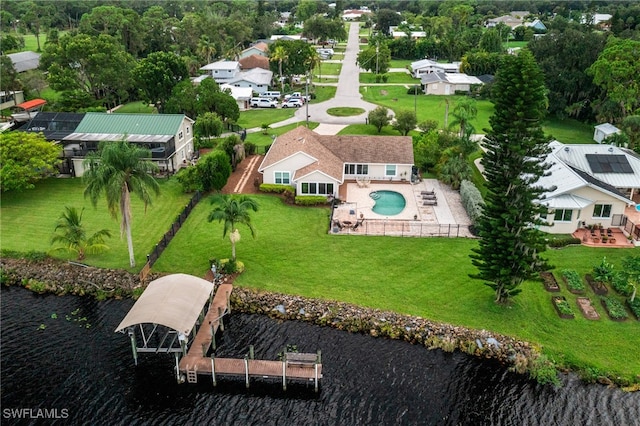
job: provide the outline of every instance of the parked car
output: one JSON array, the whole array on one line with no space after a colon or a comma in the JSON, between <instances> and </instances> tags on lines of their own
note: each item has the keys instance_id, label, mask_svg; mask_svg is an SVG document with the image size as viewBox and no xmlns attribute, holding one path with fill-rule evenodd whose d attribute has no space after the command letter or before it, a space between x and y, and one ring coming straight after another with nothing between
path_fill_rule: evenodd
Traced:
<instances>
[{"instance_id":1,"label":"parked car","mask_svg":"<svg viewBox=\"0 0 640 426\"><path fill-rule=\"evenodd\" d=\"M252 98L250 101L250 106L254 108L275 108L278 106L278 102L272 99L266 98Z\"/></svg>"},{"instance_id":2,"label":"parked car","mask_svg":"<svg viewBox=\"0 0 640 426\"><path fill-rule=\"evenodd\" d=\"M267 91L262 94L261 97L265 98L276 99L276 100L280 98L281 94L279 91Z\"/></svg>"},{"instance_id":3,"label":"parked car","mask_svg":"<svg viewBox=\"0 0 640 426\"><path fill-rule=\"evenodd\" d=\"M303 103L307 101L310 97L303 95L299 92L293 92L293 93L285 95L284 98L285 101L287 101L291 99L298 99L302 100Z\"/></svg>"},{"instance_id":4,"label":"parked car","mask_svg":"<svg viewBox=\"0 0 640 426\"><path fill-rule=\"evenodd\" d=\"M286 101L282 104L282 108L297 108L302 107L304 103L301 98L290 98L290 99Z\"/></svg>"}]
</instances>

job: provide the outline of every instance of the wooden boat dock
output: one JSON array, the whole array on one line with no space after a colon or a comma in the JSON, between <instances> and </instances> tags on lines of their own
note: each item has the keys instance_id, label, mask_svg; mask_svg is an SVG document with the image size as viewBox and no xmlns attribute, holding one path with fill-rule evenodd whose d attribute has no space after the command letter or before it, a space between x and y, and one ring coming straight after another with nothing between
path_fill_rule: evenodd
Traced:
<instances>
[{"instance_id":1,"label":"wooden boat dock","mask_svg":"<svg viewBox=\"0 0 640 426\"><path fill-rule=\"evenodd\" d=\"M179 373L185 376L188 383L197 383L198 375L210 377L215 387L218 376L244 377L247 388L252 378L278 379L282 381L283 390L286 390L287 381L303 381L314 382L314 387L317 393L322 371L321 354L285 352L282 360L261 360L253 359L253 348L250 348L250 356L243 358L219 358L214 356L216 347L215 336L218 330L224 331L223 316L231 312L229 298L233 288L232 284L221 284L216 292L214 297L188 352L181 359L178 367Z\"/></svg>"}]
</instances>

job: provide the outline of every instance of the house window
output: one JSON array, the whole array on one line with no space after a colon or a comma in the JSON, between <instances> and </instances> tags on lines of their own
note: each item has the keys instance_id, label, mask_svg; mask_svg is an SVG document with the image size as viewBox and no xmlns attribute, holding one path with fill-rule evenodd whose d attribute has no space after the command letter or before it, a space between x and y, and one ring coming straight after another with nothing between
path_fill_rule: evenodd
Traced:
<instances>
[{"instance_id":1,"label":"house window","mask_svg":"<svg viewBox=\"0 0 640 426\"><path fill-rule=\"evenodd\" d=\"M190 133L190 128L188 127L186 127L186 134L189 135Z\"/></svg>"},{"instance_id":2,"label":"house window","mask_svg":"<svg viewBox=\"0 0 640 426\"><path fill-rule=\"evenodd\" d=\"M290 184L290 172L275 172L275 183L278 184L282 184L286 185Z\"/></svg>"},{"instance_id":3,"label":"house window","mask_svg":"<svg viewBox=\"0 0 640 426\"><path fill-rule=\"evenodd\" d=\"M181 130L179 133L179 139L182 140L183 138L183 133Z\"/></svg>"},{"instance_id":4,"label":"house window","mask_svg":"<svg viewBox=\"0 0 640 426\"><path fill-rule=\"evenodd\" d=\"M561 222L570 222L572 218L572 210L570 209L557 209L556 211L555 209L554 221Z\"/></svg>"},{"instance_id":5,"label":"house window","mask_svg":"<svg viewBox=\"0 0 640 426\"><path fill-rule=\"evenodd\" d=\"M307 195L326 195L333 194L334 190L334 186L333 183L308 183L306 182L301 184L301 193Z\"/></svg>"},{"instance_id":6,"label":"house window","mask_svg":"<svg viewBox=\"0 0 640 426\"><path fill-rule=\"evenodd\" d=\"M611 216L611 212L612 206L611 204L598 204L594 205L593 218L608 218Z\"/></svg>"},{"instance_id":7,"label":"house window","mask_svg":"<svg viewBox=\"0 0 640 426\"><path fill-rule=\"evenodd\" d=\"M387 164L385 170L385 176L395 176L396 174L396 165L391 165Z\"/></svg>"},{"instance_id":8,"label":"house window","mask_svg":"<svg viewBox=\"0 0 640 426\"><path fill-rule=\"evenodd\" d=\"M345 164L344 173L347 174L354 175L352 174L361 175L367 175L368 173L368 165L366 164Z\"/></svg>"}]
</instances>

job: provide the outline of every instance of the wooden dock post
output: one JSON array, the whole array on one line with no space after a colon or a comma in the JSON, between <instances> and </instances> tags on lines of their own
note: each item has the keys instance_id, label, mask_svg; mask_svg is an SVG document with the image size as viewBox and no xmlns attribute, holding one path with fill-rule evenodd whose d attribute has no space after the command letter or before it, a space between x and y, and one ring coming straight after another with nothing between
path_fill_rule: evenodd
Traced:
<instances>
[{"instance_id":1,"label":"wooden dock post","mask_svg":"<svg viewBox=\"0 0 640 426\"><path fill-rule=\"evenodd\" d=\"M249 381L249 373L248 360L246 356L245 355L244 362L245 368L245 372L246 388L248 389L250 384Z\"/></svg>"},{"instance_id":2,"label":"wooden dock post","mask_svg":"<svg viewBox=\"0 0 640 426\"><path fill-rule=\"evenodd\" d=\"M133 329L129 329L128 333L129 335L132 347L133 356L134 360L134 365L138 366L137 365L137 346L136 342L135 333Z\"/></svg>"},{"instance_id":3,"label":"wooden dock post","mask_svg":"<svg viewBox=\"0 0 640 426\"><path fill-rule=\"evenodd\" d=\"M212 350L215 351L216 349L216 339L214 326L211 324L210 323L211 339L212 337L211 344Z\"/></svg>"},{"instance_id":4,"label":"wooden dock post","mask_svg":"<svg viewBox=\"0 0 640 426\"><path fill-rule=\"evenodd\" d=\"M206 342L203 342L202 345L202 357L206 357L207 352L208 348L208 346Z\"/></svg>"},{"instance_id":5,"label":"wooden dock post","mask_svg":"<svg viewBox=\"0 0 640 426\"><path fill-rule=\"evenodd\" d=\"M218 385L217 384L215 372L215 356L213 352L211 355L211 363L212 375L213 385L214 387Z\"/></svg>"},{"instance_id":6,"label":"wooden dock post","mask_svg":"<svg viewBox=\"0 0 640 426\"><path fill-rule=\"evenodd\" d=\"M231 313L230 296L229 292L227 290L226 294L227 308L227 310L229 314Z\"/></svg>"},{"instance_id":7,"label":"wooden dock post","mask_svg":"<svg viewBox=\"0 0 640 426\"><path fill-rule=\"evenodd\" d=\"M253 360L254 358L254 346L252 345L250 345L249 350L249 358Z\"/></svg>"},{"instance_id":8,"label":"wooden dock post","mask_svg":"<svg viewBox=\"0 0 640 426\"><path fill-rule=\"evenodd\" d=\"M286 391L287 386L286 385L286 348L284 352L283 351L282 366L282 381L283 391Z\"/></svg>"},{"instance_id":9,"label":"wooden dock post","mask_svg":"<svg viewBox=\"0 0 640 426\"><path fill-rule=\"evenodd\" d=\"M220 307L218 307L218 315L219 327L222 332L224 332L223 318L224 312L222 308Z\"/></svg>"},{"instance_id":10,"label":"wooden dock post","mask_svg":"<svg viewBox=\"0 0 640 426\"><path fill-rule=\"evenodd\" d=\"M182 383L181 382L180 378L179 361L179 354L178 352L174 352L175 356L175 360L176 364L175 368L176 370L176 379L178 384Z\"/></svg>"}]
</instances>

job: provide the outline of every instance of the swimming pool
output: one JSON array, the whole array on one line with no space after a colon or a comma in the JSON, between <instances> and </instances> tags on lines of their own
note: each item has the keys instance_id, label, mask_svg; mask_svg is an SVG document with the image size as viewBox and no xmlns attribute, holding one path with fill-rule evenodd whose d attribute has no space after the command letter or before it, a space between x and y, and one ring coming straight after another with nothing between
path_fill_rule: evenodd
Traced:
<instances>
[{"instance_id":1,"label":"swimming pool","mask_svg":"<svg viewBox=\"0 0 640 426\"><path fill-rule=\"evenodd\" d=\"M399 214L406 207L406 201L403 195L394 191L380 190L369 193L369 196L375 201L375 205L373 206L372 211L378 214L383 215L390 216Z\"/></svg>"}]
</instances>

